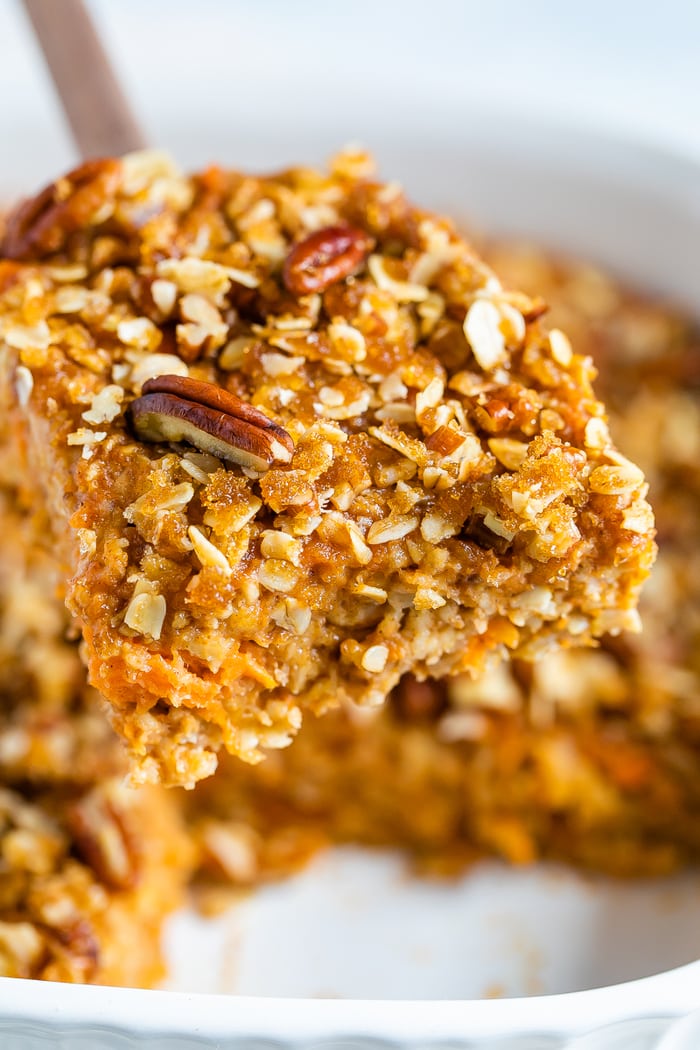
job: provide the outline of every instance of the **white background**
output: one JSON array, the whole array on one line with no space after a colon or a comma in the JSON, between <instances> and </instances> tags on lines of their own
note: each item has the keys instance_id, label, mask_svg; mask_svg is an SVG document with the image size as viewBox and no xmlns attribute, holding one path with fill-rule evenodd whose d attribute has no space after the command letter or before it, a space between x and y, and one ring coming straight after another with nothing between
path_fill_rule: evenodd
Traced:
<instances>
[{"instance_id":1,"label":"white background","mask_svg":"<svg viewBox=\"0 0 700 1050\"><path fill-rule=\"evenodd\" d=\"M87 0L99 22L118 69L153 141L186 153L187 163L218 157L242 165L256 161L254 139L279 135L279 108L285 112L285 134L279 137L281 160L299 160L308 134L327 143L327 150L358 137L376 149L376 139L389 128L420 138L436 128L458 137L469 134L468 113L478 107L608 129L621 136L648 139L700 157L700 2L694 0L516 0L143 0ZM0 131L3 137L1 181L13 189L52 174L75 159L50 85L18 0L0 0ZM397 76L397 54L403 75Z\"/></svg>"}]
</instances>

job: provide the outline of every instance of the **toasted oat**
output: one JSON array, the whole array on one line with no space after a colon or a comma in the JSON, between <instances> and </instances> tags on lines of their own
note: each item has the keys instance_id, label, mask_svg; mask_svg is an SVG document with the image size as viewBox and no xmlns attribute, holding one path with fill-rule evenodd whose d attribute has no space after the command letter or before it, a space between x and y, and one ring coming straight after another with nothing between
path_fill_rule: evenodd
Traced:
<instances>
[{"instance_id":1,"label":"toasted oat","mask_svg":"<svg viewBox=\"0 0 700 1050\"><path fill-rule=\"evenodd\" d=\"M111 422L115 419L121 410L121 406L124 396L124 391L122 387L115 384L110 384L101 389L93 398L89 410L82 413L83 420L94 425Z\"/></svg>"},{"instance_id":2,"label":"toasted oat","mask_svg":"<svg viewBox=\"0 0 700 1050\"><path fill-rule=\"evenodd\" d=\"M367 541L370 545L374 545L398 540L404 537L417 528L419 521L418 517L414 515L400 515L396 517L373 523L367 534Z\"/></svg>"},{"instance_id":3,"label":"toasted oat","mask_svg":"<svg viewBox=\"0 0 700 1050\"><path fill-rule=\"evenodd\" d=\"M555 361L563 367L568 367L571 362L573 355L573 351L569 340L565 333L560 330L555 328L550 331L549 338L552 355Z\"/></svg>"},{"instance_id":4,"label":"toasted oat","mask_svg":"<svg viewBox=\"0 0 700 1050\"><path fill-rule=\"evenodd\" d=\"M598 493L606 495L625 495L635 490L639 490L644 482L643 472L633 464L627 465L601 466L595 468L591 474L589 483L592 491Z\"/></svg>"},{"instance_id":5,"label":"toasted oat","mask_svg":"<svg viewBox=\"0 0 700 1050\"><path fill-rule=\"evenodd\" d=\"M180 358L173 354L158 353L156 354L149 354L137 360L130 372L131 389L136 393L140 393L143 386L150 379L166 374L187 377L189 373L188 365Z\"/></svg>"},{"instance_id":6,"label":"toasted oat","mask_svg":"<svg viewBox=\"0 0 700 1050\"><path fill-rule=\"evenodd\" d=\"M501 315L497 306L485 299L477 299L468 309L464 324L464 333L478 363L484 371L490 371L496 366L504 363L507 359L506 343L501 328Z\"/></svg>"},{"instance_id":7,"label":"toasted oat","mask_svg":"<svg viewBox=\"0 0 700 1050\"><path fill-rule=\"evenodd\" d=\"M384 670L389 654L388 648L384 645L378 644L369 647L363 654L361 663L363 668L370 673L379 673Z\"/></svg>"},{"instance_id":8,"label":"toasted oat","mask_svg":"<svg viewBox=\"0 0 700 1050\"><path fill-rule=\"evenodd\" d=\"M226 344L219 355L218 360L218 364L221 369L225 371L233 371L241 366L244 360L247 352L254 342L249 336L240 336L235 338Z\"/></svg>"},{"instance_id":9,"label":"toasted oat","mask_svg":"<svg viewBox=\"0 0 700 1050\"><path fill-rule=\"evenodd\" d=\"M193 525L188 527L188 536L192 542L195 553L203 566L213 568L228 574L231 572L231 567L223 553L204 535L200 529Z\"/></svg>"},{"instance_id":10,"label":"toasted oat","mask_svg":"<svg viewBox=\"0 0 700 1050\"><path fill-rule=\"evenodd\" d=\"M145 592L136 594L131 600L124 614L124 624L138 633L156 640L160 638L167 609L166 600L162 595Z\"/></svg>"},{"instance_id":11,"label":"toasted oat","mask_svg":"<svg viewBox=\"0 0 700 1050\"><path fill-rule=\"evenodd\" d=\"M27 407L33 387L33 376L30 370L23 365L19 365L16 370L15 377L15 388L18 401L21 407Z\"/></svg>"},{"instance_id":12,"label":"toasted oat","mask_svg":"<svg viewBox=\"0 0 700 1050\"><path fill-rule=\"evenodd\" d=\"M176 285L172 282L160 278L153 281L151 285L151 294L156 305L163 315L169 315L174 308L177 298L178 290Z\"/></svg>"}]
</instances>

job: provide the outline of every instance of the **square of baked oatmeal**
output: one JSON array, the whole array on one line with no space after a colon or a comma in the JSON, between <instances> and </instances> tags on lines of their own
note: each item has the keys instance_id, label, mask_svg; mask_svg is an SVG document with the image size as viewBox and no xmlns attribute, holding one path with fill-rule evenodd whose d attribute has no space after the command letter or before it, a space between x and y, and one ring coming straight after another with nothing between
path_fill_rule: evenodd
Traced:
<instances>
[{"instance_id":1,"label":"square of baked oatmeal","mask_svg":"<svg viewBox=\"0 0 700 1050\"><path fill-rule=\"evenodd\" d=\"M366 154L344 152L323 172L298 167L266 178L213 168L184 177L165 156L149 153L87 163L18 208L9 218L0 253L0 338L3 380L15 445L25 457L25 485L49 508L55 557L92 681L112 706L113 723L129 744L136 778L190 785L213 771L221 747L251 762L291 741L306 710L320 713L343 702L380 706L404 672L422 678L481 671L512 654L529 661L550 650L637 628L636 599L654 557L653 524L643 472L616 450L591 383L595 370L559 329L546 329L543 300L507 288L446 220L411 206L397 184L377 182Z\"/></svg>"}]
</instances>

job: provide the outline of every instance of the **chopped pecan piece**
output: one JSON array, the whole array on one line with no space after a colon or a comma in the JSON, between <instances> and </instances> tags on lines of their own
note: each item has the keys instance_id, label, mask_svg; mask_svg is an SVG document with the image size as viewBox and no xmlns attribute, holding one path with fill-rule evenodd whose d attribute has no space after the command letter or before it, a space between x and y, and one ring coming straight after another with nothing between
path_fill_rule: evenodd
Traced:
<instances>
[{"instance_id":1,"label":"chopped pecan piece","mask_svg":"<svg viewBox=\"0 0 700 1050\"><path fill-rule=\"evenodd\" d=\"M463 443L464 437L454 429L447 426L443 425L427 437L425 441L426 447L442 456L447 456L454 452Z\"/></svg>"},{"instance_id":2,"label":"chopped pecan piece","mask_svg":"<svg viewBox=\"0 0 700 1050\"><path fill-rule=\"evenodd\" d=\"M321 292L355 272L370 252L374 243L371 237L361 229L348 225L338 225L317 230L292 248L285 262L283 274L284 284L293 295L300 296L315 292Z\"/></svg>"},{"instance_id":3,"label":"chopped pecan piece","mask_svg":"<svg viewBox=\"0 0 700 1050\"><path fill-rule=\"evenodd\" d=\"M71 234L84 227L108 201L114 197L120 183L122 168L120 160L108 158L88 161L47 187L37 195L21 203L8 218L5 236L0 247L0 255L17 260L29 260L55 253L63 248Z\"/></svg>"},{"instance_id":4,"label":"chopped pecan piece","mask_svg":"<svg viewBox=\"0 0 700 1050\"><path fill-rule=\"evenodd\" d=\"M95 872L100 880L112 889L127 889L133 887L138 877L138 867L134 854L132 841L124 822L123 816L113 801L96 790L82 797L68 812L67 819L77 851L83 859Z\"/></svg>"},{"instance_id":5,"label":"chopped pecan piece","mask_svg":"<svg viewBox=\"0 0 700 1050\"><path fill-rule=\"evenodd\" d=\"M221 459L260 471L266 470L275 462L288 463L291 459L295 444L289 434L254 407L216 385L174 375L165 375L148 380L144 385L142 395L131 404L130 411L135 430L142 439L149 441L184 441Z\"/></svg>"},{"instance_id":6,"label":"chopped pecan piece","mask_svg":"<svg viewBox=\"0 0 700 1050\"><path fill-rule=\"evenodd\" d=\"M93 928L87 918L80 918L64 926L44 926L44 932L53 950L64 957L71 973L83 983L92 981L98 971L100 962L100 946Z\"/></svg>"}]
</instances>

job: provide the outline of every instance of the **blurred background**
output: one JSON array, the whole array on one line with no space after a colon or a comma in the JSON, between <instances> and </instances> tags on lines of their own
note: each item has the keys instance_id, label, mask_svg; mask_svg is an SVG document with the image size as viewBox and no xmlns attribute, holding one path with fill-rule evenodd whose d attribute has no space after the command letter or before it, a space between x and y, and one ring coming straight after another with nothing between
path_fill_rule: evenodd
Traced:
<instances>
[{"instance_id":1,"label":"blurred background","mask_svg":"<svg viewBox=\"0 0 700 1050\"><path fill-rule=\"evenodd\" d=\"M216 161L251 170L322 161L347 142L362 142L378 156L382 176L398 178L419 202L451 213L473 230L521 236L598 261L640 283L696 304L700 263L700 176L700 0L596 0L581 4L547 0L261 0L86 0L150 142L169 149L187 167ZM5 144L0 174L0 202L35 189L78 160L20 0L0 0L0 133Z\"/></svg>"},{"instance_id":2,"label":"blurred background","mask_svg":"<svg viewBox=\"0 0 700 1050\"><path fill-rule=\"evenodd\" d=\"M359 138L376 150L388 139L429 143L446 135L468 139L472 114L505 111L524 120L546 118L569 126L588 125L700 155L700 4L695 0L589 0L584 4L545 0L355 0L351 3L307 0L87 0L130 96L154 142L176 149L189 164L216 157L243 165L296 160ZM0 0L0 122L14 183L72 164L74 153L19 0Z\"/></svg>"}]
</instances>

